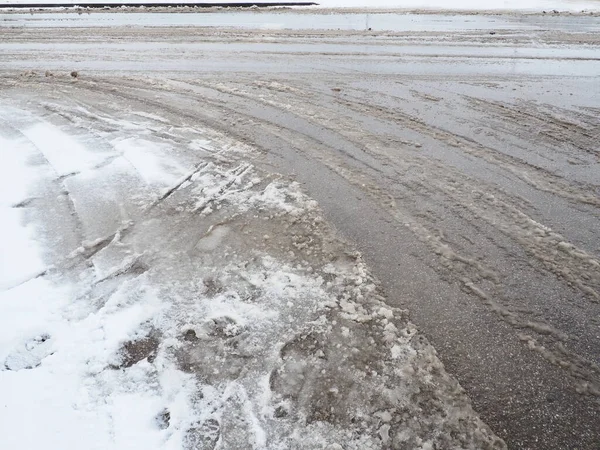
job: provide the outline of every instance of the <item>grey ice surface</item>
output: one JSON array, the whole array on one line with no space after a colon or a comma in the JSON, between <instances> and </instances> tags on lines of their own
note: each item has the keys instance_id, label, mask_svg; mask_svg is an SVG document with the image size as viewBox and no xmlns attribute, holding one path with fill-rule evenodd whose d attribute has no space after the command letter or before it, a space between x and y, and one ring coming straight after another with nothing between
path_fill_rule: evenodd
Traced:
<instances>
[{"instance_id":1,"label":"grey ice surface","mask_svg":"<svg viewBox=\"0 0 600 450\"><path fill-rule=\"evenodd\" d=\"M0 14L0 27L15 27L40 28L53 27L66 28L120 26L144 26L167 27L179 26L202 27L234 27L250 29L276 30L280 29L295 30L365 30L369 28L379 31L418 32L422 31L437 32L488 30L545 30L549 29L576 32L594 32L600 29L598 21L579 16L546 17L533 15L529 16L517 16L504 15L492 16L451 14L447 15L391 13L353 13L313 14L287 12L271 13L235 12L207 13L203 12L182 14L176 13L144 13L132 12L120 14L96 12L79 14L73 13L20 13Z\"/></svg>"}]
</instances>

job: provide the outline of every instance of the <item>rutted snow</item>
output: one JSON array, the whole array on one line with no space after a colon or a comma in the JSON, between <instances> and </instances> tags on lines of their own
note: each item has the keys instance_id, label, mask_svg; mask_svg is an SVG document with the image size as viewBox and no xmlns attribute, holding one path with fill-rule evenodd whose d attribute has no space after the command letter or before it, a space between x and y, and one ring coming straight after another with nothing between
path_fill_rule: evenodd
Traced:
<instances>
[{"instance_id":1,"label":"rutted snow","mask_svg":"<svg viewBox=\"0 0 600 450\"><path fill-rule=\"evenodd\" d=\"M388 305L359 255L348 250L323 220L316 203L304 195L297 184L251 165L253 150L211 130L203 130L167 111L162 115L127 113L128 105L116 103L101 112L72 105L67 97L53 102L50 111L59 111L89 135L83 140L68 135L67 128L37 120L42 99L33 100L24 90L0 101L13 106L26 121L2 117L3 125L21 130L30 141L4 136L3 147L24 171L29 160L11 154L38 149L46 159L39 170L55 170L63 176L13 178L21 195L10 198L2 212L3 227L24 209L40 232L19 228L13 231L27 234L27 245L44 249L48 271L17 286L3 284L0 300L0 421L3 425L3 444L11 448L87 448L254 449L379 448L404 445L413 448L447 445L468 448L503 448L503 443L479 420L459 386L445 372L434 351L407 320L406 312ZM69 199L76 221L63 221L52 196L42 194L58 189ZM58 238L67 232L80 238L78 248L66 247ZM15 210L12 203L33 193L41 194L33 202ZM39 258L24 259L26 268L35 275ZM83 95L77 102L94 102ZM13 251L6 265L19 255ZM102 133L93 127L102 122ZM151 120L144 126L139 117Z\"/></svg>"}]
</instances>

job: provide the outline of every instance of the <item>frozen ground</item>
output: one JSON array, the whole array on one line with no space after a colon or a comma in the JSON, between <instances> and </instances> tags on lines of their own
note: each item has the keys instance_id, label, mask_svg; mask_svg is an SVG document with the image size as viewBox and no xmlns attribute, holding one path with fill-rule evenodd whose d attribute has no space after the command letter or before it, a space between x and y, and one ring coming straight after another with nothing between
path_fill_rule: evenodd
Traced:
<instances>
[{"instance_id":1,"label":"frozen ground","mask_svg":"<svg viewBox=\"0 0 600 450\"><path fill-rule=\"evenodd\" d=\"M600 47L598 16L559 14L440 15L338 14L335 29L317 12L257 13L268 25L256 30L226 24L237 12L221 15L223 23L191 24L203 14L180 14L166 27L161 14L150 14L141 27L135 14L2 14L0 22L0 79L2 171L2 287L5 291L1 345L3 417L12 439L60 439L65 420L81 424L81 440L92 425L114 445L211 447L219 438L224 449L247 445L298 446L346 445L412 448L483 447L492 435L472 411L465 396L444 371L423 336L435 346L440 359L467 392L478 414L512 448L596 448L599 441L600 356L600 182L598 164ZM38 418L40 433L29 433L12 411L28 411L31 404L63 406ZM309 27L272 26L298 20Z\"/></svg>"}]
</instances>

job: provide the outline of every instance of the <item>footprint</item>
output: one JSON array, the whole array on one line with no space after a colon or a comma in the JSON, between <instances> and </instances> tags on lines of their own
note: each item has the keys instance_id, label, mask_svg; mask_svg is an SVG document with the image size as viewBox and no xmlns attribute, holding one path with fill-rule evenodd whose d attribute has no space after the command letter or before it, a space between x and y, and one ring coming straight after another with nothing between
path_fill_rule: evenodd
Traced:
<instances>
[{"instance_id":1,"label":"footprint","mask_svg":"<svg viewBox=\"0 0 600 450\"><path fill-rule=\"evenodd\" d=\"M27 369L32 369L40 366L43 359L53 354L52 350L51 337L47 334L41 334L23 343L13 350L7 357L4 362L4 366L6 370L17 371Z\"/></svg>"},{"instance_id":2,"label":"footprint","mask_svg":"<svg viewBox=\"0 0 600 450\"><path fill-rule=\"evenodd\" d=\"M220 438L220 425L218 421L214 419L207 419L204 423L194 426L187 430L184 436L183 442L185 450L214 450Z\"/></svg>"},{"instance_id":3,"label":"footprint","mask_svg":"<svg viewBox=\"0 0 600 450\"><path fill-rule=\"evenodd\" d=\"M158 428L162 430L167 429L170 425L170 423L171 415L169 410L165 408L155 417L156 424Z\"/></svg>"},{"instance_id":4,"label":"footprint","mask_svg":"<svg viewBox=\"0 0 600 450\"><path fill-rule=\"evenodd\" d=\"M141 339L125 342L119 351L119 364L111 365L110 368L115 369L120 369L129 368L141 361L146 360L151 363L154 361L158 353L160 342L159 336L157 332L151 332L149 335Z\"/></svg>"},{"instance_id":5,"label":"footprint","mask_svg":"<svg viewBox=\"0 0 600 450\"><path fill-rule=\"evenodd\" d=\"M244 327L239 324L236 320L227 316L221 316L206 321L203 325L208 335L225 339L237 336L244 331Z\"/></svg>"}]
</instances>

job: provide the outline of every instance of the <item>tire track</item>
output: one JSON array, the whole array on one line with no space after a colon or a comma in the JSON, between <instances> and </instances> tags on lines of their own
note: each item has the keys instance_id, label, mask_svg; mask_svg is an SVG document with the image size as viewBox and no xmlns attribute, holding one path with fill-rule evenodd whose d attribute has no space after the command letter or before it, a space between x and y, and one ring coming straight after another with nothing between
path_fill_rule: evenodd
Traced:
<instances>
[{"instance_id":1,"label":"tire track","mask_svg":"<svg viewBox=\"0 0 600 450\"><path fill-rule=\"evenodd\" d=\"M230 85L210 80L190 81L173 80L145 86L146 80L131 78L122 82L127 90L113 89L111 79L99 79L90 84L78 83L72 87L81 94L106 95L141 104L147 109L164 112L191 122L200 121L270 151L275 146L283 146L285 151L304 153L329 169L370 197L399 226L407 229L430 250L420 257L450 283L459 283L465 294L477 299L501 320L511 326L521 343L567 374L573 389L594 399L600 394L600 369L580 348L581 340L554 318L517 306L508 281L515 274L506 268L520 256L532 271L547 279L550 272L560 289L579 291L584 297L573 297L573 306L564 308L572 315L574 309L597 301L600 273L597 259L568 242L563 236L531 218L527 211L534 207L530 202L508 193L492 183L482 182L440 162L420 155L413 143L394 134L393 139L367 131L366 123L372 119L394 121L395 113L384 109L346 100L337 103L347 111L340 113L340 108L317 104L318 90L305 91L302 83L295 82L290 86L275 85L267 89L272 95L240 89L253 83L241 75ZM399 123L444 141L461 138L444 131L425 130L426 125L405 114ZM482 254L480 235L486 242L494 259ZM453 217L454 228L449 229L444 225L449 215ZM330 94L322 103L337 101L336 94ZM501 167L503 160L493 160Z\"/></svg>"}]
</instances>

